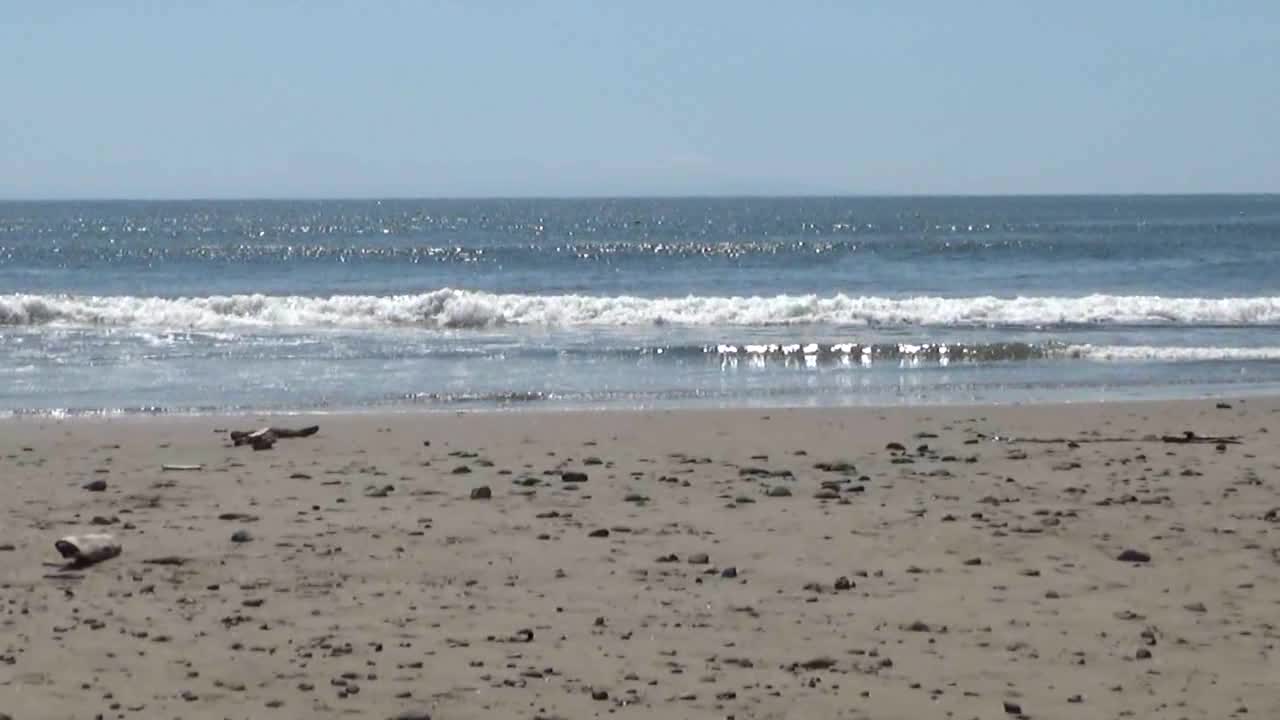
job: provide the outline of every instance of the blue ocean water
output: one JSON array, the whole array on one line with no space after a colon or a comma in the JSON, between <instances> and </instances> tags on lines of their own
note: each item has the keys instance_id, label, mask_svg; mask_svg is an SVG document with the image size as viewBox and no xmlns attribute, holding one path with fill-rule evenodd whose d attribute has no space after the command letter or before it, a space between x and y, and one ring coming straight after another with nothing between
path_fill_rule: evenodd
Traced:
<instances>
[{"instance_id":1,"label":"blue ocean water","mask_svg":"<svg viewBox=\"0 0 1280 720\"><path fill-rule=\"evenodd\" d=\"M1280 390L1280 196L861 198L95 202L0 202L0 413L168 412L580 406L617 407L975 403L1272 393Z\"/></svg>"}]
</instances>

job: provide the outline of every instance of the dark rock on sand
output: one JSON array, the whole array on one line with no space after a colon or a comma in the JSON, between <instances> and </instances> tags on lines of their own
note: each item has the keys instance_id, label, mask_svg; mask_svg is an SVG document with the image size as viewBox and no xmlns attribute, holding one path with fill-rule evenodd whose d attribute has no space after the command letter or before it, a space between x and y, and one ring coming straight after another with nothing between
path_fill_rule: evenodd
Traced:
<instances>
[{"instance_id":1,"label":"dark rock on sand","mask_svg":"<svg viewBox=\"0 0 1280 720\"><path fill-rule=\"evenodd\" d=\"M101 492L107 490L107 482L101 479L97 479L83 485L84 489L91 492Z\"/></svg>"},{"instance_id":2,"label":"dark rock on sand","mask_svg":"<svg viewBox=\"0 0 1280 720\"><path fill-rule=\"evenodd\" d=\"M1126 549L1118 555L1116 559L1123 562L1146 563L1151 561L1151 555L1145 552L1133 549Z\"/></svg>"},{"instance_id":3,"label":"dark rock on sand","mask_svg":"<svg viewBox=\"0 0 1280 720\"><path fill-rule=\"evenodd\" d=\"M231 541L235 543L245 543L249 542L253 539L251 533L243 528L234 532L231 536Z\"/></svg>"},{"instance_id":4,"label":"dark rock on sand","mask_svg":"<svg viewBox=\"0 0 1280 720\"><path fill-rule=\"evenodd\" d=\"M1004 701L1003 704L1004 711L1008 714L1013 715L1022 715L1023 711L1020 705L1016 703L1008 701Z\"/></svg>"},{"instance_id":5,"label":"dark rock on sand","mask_svg":"<svg viewBox=\"0 0 1280 720\"><path fill-rule=\"evenodd\" d=\"M608 529L601 528L594 530L589 533L588 537L595 538L603 538L608 537L610 533Z\"/></svg>"},{"instance_id":6,"label":"dark rock on sand","mask_svg":"<svg viewBox=\"0 0 1280 720\"><path fill-rule=\"evenodd\" d=\"M407 710L388 719L391 720L431 720L431 716L429 712L425 710Z\"/></svg>"},{"instance_id":7,"label":"dark rock on sand","mask_svg":"<svg viewBox=\"0 0 1280 720\"><path fill-rule=\"evenodd\" d=\"M720 573L720 577L727 579L733 579L738 577L738 571L735 566L731 566L723 569Z\"/></svg>"},{"instance_id":8,"label":"dark rock on sand","mask_svg":"<svg viewBox=\"0 0 1280 720\"><path fill-rule=\"evenodd\" d=\"M766 493L768 497L789 497L793 495L790 489L784 486L772 486Z\"/></svg>"},{"instance_id":9,"label":"dark rock on sand","mask_svg":"<svg viewBox=\"0 0 1280 720\"><path fill-rule=\"evenodd\" d=\"M854 583L846 576L839 576L834 583L834 589L837 591L842 591L849 590L855 587Z\"/></svg>"},{"instance_id":10,"label":"dark rock on sand","mask_svg":"<svg viewBox=\"0 0 1280 720\"><path fill-rule=\"evenodd\" d=\"M689 564L698 565L704 565L710 563L709 557L707 553L695 553L688 556L687 561Z\"/></svg>"},{"instance_id":11,"label":"dark rock on sand","mask_svg":"<svg viewBox=\"0 0 1280 720\"><path fill-rule=\"evenodd\" d=\"M471 490L470 495L470 499L475 500L487 500L492 498L492 491L490 487L486 486L480 486Z\"/></svg>"},{"instance_id":12,"label":"dark rock on sand","mask_svg":"<svg viewBox=\"0 0 1280 720\"><path fill-rule=\"evenodd\" d=\"M567 483L582 483L588 481L588 476L585 472L573 471L566 471L561 473L561 481Z\"/></svg>"}]
</instances>

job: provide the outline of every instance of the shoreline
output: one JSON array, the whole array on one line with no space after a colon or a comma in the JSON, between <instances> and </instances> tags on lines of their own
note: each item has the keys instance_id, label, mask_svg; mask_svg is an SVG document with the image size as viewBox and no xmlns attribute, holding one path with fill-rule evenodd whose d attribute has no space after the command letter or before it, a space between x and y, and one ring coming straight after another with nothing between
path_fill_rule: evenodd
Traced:
<instances>
[{"instance_id":1,"label":"shoreline","mask_svg":"<svg viewBox=\"0 0 1280 720\"><path fill-rule=\"evenodd\" d=\"M1275 598L1280 591L1280 449L1280 397L1046 405L401 414L143 417L0 421L0 663L0 711L15 717L216 718L278 712L309 717L565 718L594 716L711 718L1160 717L1280 716L1272 678ZM88 567L61 569L53 540L90 531L114 534L122 554ZM225 430L320 423L312 437L280 439L270 451L230 446ZM1240 438L1240 444L1168 444L1158 437L1186 432ZM1054 442L1007 442L1010 434Z\"/></svg>"},{"instance_id":2,"label":"shoreline","mask_svg":"<svg viewBox=\"0 0 1280 720\"><path fill-rule=\"evenodd\" d=\"M421 405L403 404L325 409L265 409L189 411L109 409L103 410L16 410L0 411L0 423L83 421L144 421L153 420L279 418L348 418L480 415L498 416L600 414L780 412L856 413L861 412L951 410L979 411L984 408L1024 408L1141 406L1166 404L1173 405L1213 402L1259 402L1280 401L1280 390L1264 393L1245 388L1238 393L1216 392L1193 396L1164 396L1144 398L1029 400L977 402L907 402L896 404L799 405L795 404L728 405L692 404L661 406L584 405L524 402L490 405L482 403L432 407Z\"/></svg>"}]
</instances>

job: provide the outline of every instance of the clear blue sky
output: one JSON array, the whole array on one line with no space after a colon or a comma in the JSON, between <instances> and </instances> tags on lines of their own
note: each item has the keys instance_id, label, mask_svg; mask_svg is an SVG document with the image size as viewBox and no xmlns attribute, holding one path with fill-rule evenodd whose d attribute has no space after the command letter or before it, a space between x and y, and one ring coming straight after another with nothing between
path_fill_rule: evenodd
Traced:
<instances>
[{"instance_id":1,"label":"clear blue sky","mask_svg":"<svg viewBox=\"0 0 1280 720\"><path fill-rule=\"evenodd\" d=\"M8 0L0 12L0 198L128 197L541 196L729 194L948 194L1280 191L1280 1L1076 0L1070 2L617 0L398 2L87 2L79 0Z\"/></svg>"}]
</instances>

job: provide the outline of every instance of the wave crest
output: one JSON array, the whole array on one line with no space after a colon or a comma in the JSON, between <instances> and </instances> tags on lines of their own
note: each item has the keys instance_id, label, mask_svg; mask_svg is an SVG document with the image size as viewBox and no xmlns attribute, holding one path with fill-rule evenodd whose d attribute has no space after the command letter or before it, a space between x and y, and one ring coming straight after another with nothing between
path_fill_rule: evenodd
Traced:
<instances>
[{"instance_id":1,"label":"wave crest","mask_svg":"<svg viewBox=\"0 0 1280 720\"><path fill-rule=\"evenodd\" d=\"M213 329L227 327L362 327L417 326L464 329L507 325L562 326L588 325L611 326L670 324L698 326L830 325L1035 326L1083 324L1170 324L1238 326L1280 324L1280 297L1178 298L1094 294L1081 297L906 297L789 295L742 297L687 296L679 299L618 296L498 294L447 288L425 293L404 295L275 296L256 294L180 298L17 294L0 295L0 326L33 325L91 325Z\"/></svg>"}]
</instances>

